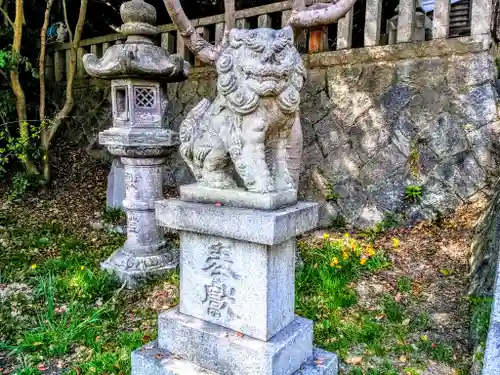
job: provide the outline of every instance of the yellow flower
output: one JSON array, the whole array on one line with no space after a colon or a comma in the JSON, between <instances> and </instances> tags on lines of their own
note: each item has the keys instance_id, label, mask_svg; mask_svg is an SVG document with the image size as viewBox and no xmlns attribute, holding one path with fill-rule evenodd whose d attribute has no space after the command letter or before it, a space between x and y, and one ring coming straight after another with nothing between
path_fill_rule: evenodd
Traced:
<instances>
[{"instance_id":1,"label":"yellow flower","mask_svg":"<svg viewBox=\"0 0 500 375\"><path fill-rule=\"evenodd\" d=\"M367 258L364 256L360 258L360 263L361 265L365 265L367 261Z\"/></svg>"},{"instance_id":2,"label":"yellow flower","mask_svg":"<svg viewBox=\"0 0 500 375\"><path fill-rule=\"evenodd\" d=\"M400 243L399 239L396 238L392 238L393 246L394 248L398 248L400 244Z\"/></svg>"},{"instance_id":3,"label":"yellow flower","mask_svg":"<svg viewBox=\"0 0 500 375\"><path fill-rule=\"evenodd\" d=\"M375 250L374 252L373 246L372 248L371 246L367 248L367 254L370 258L371 257L375 255Z\"/></svg>"},{"instance_id":4,"label":"yellow flower","mask_svg":"<svg viewBox=\"0 0 500 375\"><path fill-rule=\"evenodd\" d=\"M31 269L36 269L37 267L37 265L36 264L32 264L31 267Z\"/></svg>"},{"instance_id":5,"label":"yellow flower","mask_svg":"<svg viewBox=\"0 0 500 375\"><path fill-rule=\"evenodd\" d=\"M350 237L349 233L345 233L345 238L349 238Z\"/></svg>"},{"instance_id":6,"label":"yellow flower","mask_svg":"<svg viewBox=\"0 0 500 375\"><path fill-rule=\"evenodd\" d=\"M345 251L343 251L342 254L342 258L345 260L347 260L349 257L348 253Z\"/></svg>"},{"instance_id":7,"label":"yellow flower","mask_svg":"<svg viewBox=\"0 0 500 375\"><path fill-rule=\"evenodd\" d=\"M330 265L330 267L334 267L335 265L339 264L339 261L337 257L335 257L331 260Z\"/></svg>"},{"instance_id":8,"label":"yellow flower","mask_svg":"<svg viewBox=\"0 0 500 375\"><path fill-rule=\"evenodd\" d=\"M80 269L83 270L86 268L83 266L81 266Z\"/></svg>"},{"instance_id":9,"label":"yellow flower","mask_svg":"<svg viewBox=\"0 0 500 375\"><path fill-rule=\"evenodd\" d=\"M326 233L323 234L323 239L325 239L325 240L331 237L330 236L330 235Z\"/></svg>"}]
</instances>

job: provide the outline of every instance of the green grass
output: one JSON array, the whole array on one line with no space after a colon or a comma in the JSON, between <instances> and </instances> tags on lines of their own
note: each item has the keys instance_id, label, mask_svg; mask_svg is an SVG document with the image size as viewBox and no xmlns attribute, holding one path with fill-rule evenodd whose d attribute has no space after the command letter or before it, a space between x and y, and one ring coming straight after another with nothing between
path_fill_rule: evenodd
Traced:
<instances>
[{"instance_id":1,"label":"green grass","mask_svg":"<svg viewBox=\"0 0 500 375\"><path fill-rule=\"evenodd\" d=\"M429 315L425 312L412 313L408 308L408 304L419 302L412 296L413 282L407 277L400 277L395 284L395 295L384 294L376 298L377 304L369 308L360 306L355 288L356 281L371 273L380 272L392 265L382 250L375 251L369 243L363 243L348 236L333 240L326 234L320 244L310 244L299 242L300 254L305 263L297 270L296 285L296 310L298 314L315 321L314 332L315 344L340 355L341 359L348 363L352 355L362 359L348 367L347 375L393 375L404 374L419 375L423 374L423 364L431 360L452 364L454 356L453 348L445 343L430 340L423 334L432 327Z\"/></svg>"},{"instance_id":2,"label":"green grass","mask_svg":"<svg viewBox=\"0 0 500 375\"><path fill-rule=\"evenodd\" d=\"M412 292L412 282L410 278L403 276L405 277L402 277L398 278L397 283L397 288L400 293L404 294L408 294Z\"/></svg>"},{"instance_id":3,"label":"green grass","mask_svg":"<svg viewBox=\"0 0 500 375\"><path fill-rule=\"evenodd\" d=\"M8 354L10 363L17 369L12 374L43 374L37 367L41 364L52 364L61 359L65 360L65 374L130 374L130 353L147 341L151 341L156 335L155 323L157 316L156 311L134 305L144 291L132 293L123 290L117 279L99 269L99 263L124 242L124 237L101 233L99 237L85 237L66 231L57 223L19 227L15 221L3 216L0 222L9 223L0 230L0 237L9 245L4 247L0 265L1 282L6 284L15 282L26 284L32 292L9 295L0 305L0 350Z\"/></svg>"},{"instance_id":4,"label":"green grass","mask_svg":"<svg viewBox=\"0 0 500 375\"><path fill-rule=\"evenodd\" d=\"M5 244L0 262L1 283L25 283L31 292L10 295L0 305L0 351L8 353L10 363L16 366L16 374L43 374L37 367L41 364L51 365L65 359L65 374L73 375L94 374L130 374L130 352L155 338L157 312L139 303L151 287L134 293L123 290L117 280L99 269L99 264L123 243L125 237L101 232L81 236L78 230L70 231L57 222L30 225L20 224L16 218L0 215L0 241ZM394 293L377 296L375 305L369 308L359 306L356 284L360 279L391 267L388 255L379 249L374 249L371 235L365 236L368 241L362 242L347 235L339 239L333 239L326 235L320 242L299 242L299 250L304 263L296 270L296 313L315 321L314 334L315 344L338 354L346 362L353 356L361 356L363 361L349 366L349 375L397 375L403 370L412 375L421 374L422 364L430 359L447 363L453 362L453 349L446 344L420 337L432 325L426 312L411 313L406 302L412 299L413 282L408 277L400 277L394 285ZM487 309L478 309L476 316L480 332L487 332ZM370 234L378 234L397 224L397 220L388 218ZM173 274L167 283L178 284L178 274ZM403 299L395 297L403 294Z\"/></svg>"},{"instance_id":5,"label":"green grass","mask_svg":"<svg viewBox=\"0 0 500 375\"><path fill-rule=\"evenodd\" d=\"M298 244L305 264L298 269L296 280L296 310L298 314L316 321L314 333L315 341L323 347L346 356L350 347L357 344L365 344L376 353L383 354L382 340L386 332L384 325L376 319L376 312L350 316L345 320L345 311L357 303L357 295L351 284L357 278L367 272L375 272L386 267L390 264L383 253L376 253L371 246L364 247L357 241L349 237L333 241L326 237L321 246L311 248L303 244Z\"/></svg>"},{"instance_id":6,"label":"green grass","mask_svg":"<svg viewBox=\"0 0 500 375\"><path fill-rule=\"evenodd\" d=\"M124 220L126 216L123 210L119 208L114 208L106 207L103 213L103 220L108 223L115 224L119 222Z\"/></svg>"}]
</instances>

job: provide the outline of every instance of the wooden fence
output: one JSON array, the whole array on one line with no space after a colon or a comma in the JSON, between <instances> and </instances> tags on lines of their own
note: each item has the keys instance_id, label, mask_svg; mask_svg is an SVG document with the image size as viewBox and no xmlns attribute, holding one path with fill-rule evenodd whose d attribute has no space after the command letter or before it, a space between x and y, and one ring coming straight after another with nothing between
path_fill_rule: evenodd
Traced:
<instances>
[{"instance_id":1,"label":"wooden fence","mask_svg":"<svg viewBox=\"0 0 500 375\"><path fill-rule=\"evenodd\" d=\"M489 34L493 9L493 0L465 0L452 5L449 0L435 0L435 6L430 18L417 11L416 0L400 0L397 16L385 21L385 34L382 34L382 0L366 0L366 8L362 10L365 14L363 42L361 47L372 47L386 44L419 42L428 39L439 39L460 36L455 31L457 23L471 35ZM301 36L297 42L300 51L304 53L317 53L326 51L351 49L353 45L353 11L350 12L336 24L309 30ZM235 11L236 27L241 28L270 27L279 29L288 19L291 9L291 0L258 7ZM105 36L82 40L78 52L77 78L86 78L86 73L82 65L82 56L89 52L101 57L111 45L125 42L122 34L111 34ZM47 78L64 81L69 59L69 43L50 46L47 58ZM202 64L195 60L172 24L157 26L161 37L158 41L169 53L178 53L197 66ZM224 14L192 20L197 31L212 43L221 39L224 26ZM431 27L426 20L431 20Z\"/></svg>"}]
</instances>

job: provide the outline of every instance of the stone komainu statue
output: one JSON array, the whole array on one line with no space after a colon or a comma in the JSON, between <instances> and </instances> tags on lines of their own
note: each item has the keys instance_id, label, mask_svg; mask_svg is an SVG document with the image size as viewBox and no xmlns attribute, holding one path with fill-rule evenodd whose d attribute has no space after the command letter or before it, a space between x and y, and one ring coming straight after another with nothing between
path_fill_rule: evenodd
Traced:
<instances>
[{"instance_id":1,"label":"stone komainu statue","mask_svg":"<svg viewBox=\"0 0 500 375\"><path fill-rule=\"evenodd\" d=\"M346 14L354 4L355 0L340 0L335 3L321 3L306 7L305 0L294 0L292 13L285 28L278 30L264 28L249 30L234 29L234 1L225 0L225 29L222 41L215 45L210 44L197 33L182 9L179 0L164 0L169 14L188 47L201 61L215 65L218 75L217 85L218 93L214 101L202 100L187 116L180 126L180 153L191 169L200 184L214 188L236 188L233 171L237 172L248 191L259 193L295 190L297 186L302 152L302 133L299 115L300 94L306 75L301 57L294 45L294 36L300 29L335 22Z\"/></svg>"}]
</instances>

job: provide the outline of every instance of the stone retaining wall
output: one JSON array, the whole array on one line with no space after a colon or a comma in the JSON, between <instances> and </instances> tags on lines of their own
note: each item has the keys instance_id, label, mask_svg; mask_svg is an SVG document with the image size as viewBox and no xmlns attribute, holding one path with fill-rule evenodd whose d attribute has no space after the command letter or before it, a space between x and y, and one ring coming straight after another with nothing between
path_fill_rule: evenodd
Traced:
<instances>
[{"instance_id":1,"label":"stone retaining wall","mask_svg":"<svg viewBox=\"0 0 500 375\"><path fill-rule=\"evenodd\" d=\"M437 40L415 44L403 44L315 54L303 57L309 69L308 80L302 92L302 120L304 135L304 152L300 191L304 198L325 201L322 214L322 224L344 221L359 226L369 226L383 219L385 213L402 213L411 221L435 216L454 208L460 202L489 191L490 182L497 174L500 158L497 145L500 128L497 110L496 69L490 48L491 39L487 36ZM176 130L188 111L204 97L213 98L216 93L215 74L210 67L195 68L189 81L169 85L169 123ZM177 154L168 164L165 183L170 186L192 182L192 177ZM422 187L421 203L413 203L405 199L405 192L409 186Z\"/></svg>"}]
</instances>

